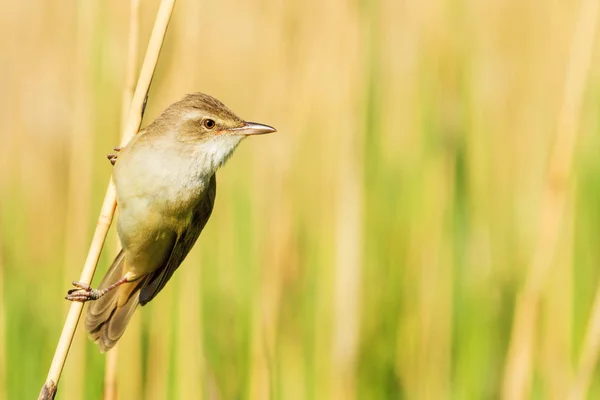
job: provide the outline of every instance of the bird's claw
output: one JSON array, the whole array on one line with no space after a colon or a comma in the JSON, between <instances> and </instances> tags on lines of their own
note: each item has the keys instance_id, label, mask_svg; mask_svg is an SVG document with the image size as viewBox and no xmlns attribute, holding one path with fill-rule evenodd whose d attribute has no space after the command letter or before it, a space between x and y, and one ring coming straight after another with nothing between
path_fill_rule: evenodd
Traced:
<instances>
[{"instance_id":1,"label":"bird's claw","mask_svg":"<svg viewBox=\"0 0 600 400\"><path fill-rule=\"evenodd\" d=\"M71 301L75 301L84 302L92 300L97 300L101 295L100 291L96 289L91 288L89 284L82 283L82 282L75 281L71 283L77 288L70 289L67 293L66 299Z\"/></svg>"},{"instance_id":2,"label":"bird's claw","mask_svg":"<svg viewBox=\"0 0 600 400\"><path fill-rule=\"evenodd\" d=\"M107 157L110 163L114 166L117 160L117 155L113 154L108 154Z\"/></svg>"},{"instance_id":3,"label":"bird's claw","mask_svg":"<svg viewBox=\"0 0 600 400\"><path fill-rule=\"evenodd\" d=\"M112 154L112 153L107 155L107 157L111 164L114 166L117 160L118 156L118 152L120 152L122 148L120 147L114 147L114 149L117 153Z\"/></svg>"}]
</instances>

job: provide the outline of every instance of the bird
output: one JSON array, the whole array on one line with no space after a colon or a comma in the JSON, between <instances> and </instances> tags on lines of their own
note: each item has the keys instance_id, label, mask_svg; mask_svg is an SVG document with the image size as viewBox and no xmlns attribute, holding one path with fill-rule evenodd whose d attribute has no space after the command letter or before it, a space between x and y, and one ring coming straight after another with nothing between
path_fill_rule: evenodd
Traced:
<instances>
[{"instance_id":1,"label":"bird","mask_svg":"<svg viewBox=\"0 0 600 400\"><path fill-rule=\"evenodd\" d=\"M211 216L216 196L216 172L231 156L242 140L249 136L276 132L275 128L262 124L244 121L217 99L207 94L195 93L187 95L164 110L152 123L142 130L124 148L114 148L118 153L107 156L114 166L113 175L119 212L117 218L117 231L122 247L96 290L84 282L73 282L74 288L68 291L66 299L71 301L90 302L85 316L85 328L102 353L106 352L118 342L138 305L142 306L153 300L164 287L190 251Z\"/></svg>"}]
</instances>

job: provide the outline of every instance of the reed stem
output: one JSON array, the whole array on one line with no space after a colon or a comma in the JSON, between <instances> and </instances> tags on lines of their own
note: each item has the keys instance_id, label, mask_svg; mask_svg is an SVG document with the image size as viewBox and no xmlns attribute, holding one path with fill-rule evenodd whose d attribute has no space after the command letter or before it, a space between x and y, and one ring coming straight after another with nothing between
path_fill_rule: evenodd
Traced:
<instances>
[{"instance_id":1,"label":"reed stem","mask_svg":"<svg viewBox=\"0 0 600 400\"><path fill-rule=\"evenodd\" d=\"M126 126L122 136L121 146L125 146L140 128L148 92L158 60L167 29L175 4L175 0L162 0L157 15L133 98ZM56 394L58 384L73 338L83 307L83 303L73 302L70 307L50 368L46 382L42 388L38 399L53 399ZM116 208L116 191L111 179L109 183L98 220L96 228L79 281L89 284L92 280L101 251Z\"/></svg>"}]
</instances>

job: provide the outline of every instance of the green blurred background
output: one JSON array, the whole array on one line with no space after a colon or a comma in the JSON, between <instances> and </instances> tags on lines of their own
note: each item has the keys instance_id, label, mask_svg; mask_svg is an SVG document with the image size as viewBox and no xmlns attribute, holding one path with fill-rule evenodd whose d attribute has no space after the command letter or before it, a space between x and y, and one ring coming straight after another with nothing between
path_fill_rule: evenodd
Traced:
<instances>
[{"instance_id":1,"label":"green blurred background","mask_svg":"<svg viewBox=\"0 0 600 400\"><path fill-rule=\"evenodd\" d=\"M119 399L488 399L500 397L505 377L518 372L507 362L515 312L536 251L551 252L551 263L542 276L531 344L531 372L524 398L565 399L575 378L600 273L600 53L595 46L581 106L573 112L579 125L573 177L565 187L566 206L556 247L537 246L547 167L557 130L579 1L515 0L209 1L179 0L174 13L149 98L145 124L185 93L200 91L215 95L243 118L276 126L278 133L245 141L218 176L219 186L214 213L190 256L157 299L138 311L119 346ZM111 171L105 156L119 141L122 93L126 70L129 5L127 1L3 1L0 26L0 399L35 399L45 379L69 304L62 297L79 276ZM58 399L102 399L104 357L79 328L59 386ZM143 56L159 1L141 1L139 50ZM112 229L95 278L96 285L117 250L116 236ZM588 398L600 398L600 375L594 372Z\"/></svg>"}]
</instances>

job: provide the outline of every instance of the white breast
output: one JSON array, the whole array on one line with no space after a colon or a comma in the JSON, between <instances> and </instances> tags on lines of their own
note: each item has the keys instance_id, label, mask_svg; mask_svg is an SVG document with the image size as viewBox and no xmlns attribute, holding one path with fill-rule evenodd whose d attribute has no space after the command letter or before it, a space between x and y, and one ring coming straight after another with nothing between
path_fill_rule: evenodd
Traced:
<instances>
[{"instance_id":1,"label":"white breast","mask_svg":"<svg viewBox=\"0 0 600 400\"><path fill-rule=\"evenodd\" d=\"M211 177L216 171L231 155L243 137L230 135L218 135L198 143L184 143L184 148L164 145L155 141L154 145L137 148L135 154L126 154L117 164L115 171L115 181L122 206L126 206L125 199L137 199L147 203L149 208L159 211L163 214L171 212L175 217L189 213L207 188Z\"/></svg>"},{"instance_id":2,"label":"white breast","mask_svg":"<svg viewBox=\"0 0 600 400\"><path fill-rule=\"evenodd\" d=\"M221 166L226 162L242 139L243 137L227 135L221 135L193 145L194 149L186 155L174 162L169 171L170 178L165 188L165 195L169 200L176 199L183 207L188 202L195 203L197 199L207 189L211 177L216 171Z\"/></svg>"}]
</instances>

